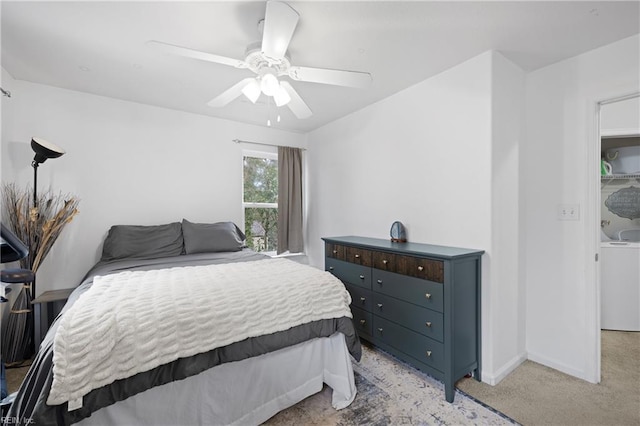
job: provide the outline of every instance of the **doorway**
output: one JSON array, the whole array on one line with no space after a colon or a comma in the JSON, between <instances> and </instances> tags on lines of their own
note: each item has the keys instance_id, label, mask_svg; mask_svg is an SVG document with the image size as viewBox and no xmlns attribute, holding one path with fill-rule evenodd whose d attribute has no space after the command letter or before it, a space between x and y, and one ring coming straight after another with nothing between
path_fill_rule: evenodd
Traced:
<instances>
[{"instance_id":1,"label":"doorway","mask_svg":"<svg viewBox=\"0 0 640 426\"><path fill-rule=\"evenodd\" d=\"M640 94L636 93L599 102L597 108L598 129L596 143L600 174L597 195L591 199L596 201L594 209L597 226L595 232L597 236L596 280L597 284L597 339L598 345L597 364L598 378L601 378L602 353L609 339L603 339L602 330L640 331L639 306L631 306L627 286L635 287L633 291L640 292L637 285L638 280L631 276L640 275L637 262L633 262L637 250L640 254L640 241L635 245L633 240L640 240L640 215L640 210L633 200L640 199L640 128ZM616 333L616 331L603 331L607 333Z\"/></svg>"}]
</instances>

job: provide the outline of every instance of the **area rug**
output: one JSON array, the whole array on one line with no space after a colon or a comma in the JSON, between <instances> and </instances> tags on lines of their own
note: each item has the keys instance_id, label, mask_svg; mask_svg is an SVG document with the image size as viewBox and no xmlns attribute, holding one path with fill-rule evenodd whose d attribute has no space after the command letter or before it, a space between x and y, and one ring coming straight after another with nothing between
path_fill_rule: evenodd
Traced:
<instances>
[{"instance_id":1,"label":"area rug","mask_svg":"<svg viewBox=\"0 0 640 426\"><path fill-rule=\"evenodd\" d=\"M338 426L363 425L512 425L517 423L503 414L475 400L457 390L453 404L446 402L444 395L444 385L440 382L390 355L378 349L363 345L363 355L360 363L353 362L357 392L356 398L350 406L342 410L336 411L331 406L331 389L325 386L323 391L304 400L270 419L266 424L270 426L279 425L334 425Z\"/></svg>"}]
</instances>

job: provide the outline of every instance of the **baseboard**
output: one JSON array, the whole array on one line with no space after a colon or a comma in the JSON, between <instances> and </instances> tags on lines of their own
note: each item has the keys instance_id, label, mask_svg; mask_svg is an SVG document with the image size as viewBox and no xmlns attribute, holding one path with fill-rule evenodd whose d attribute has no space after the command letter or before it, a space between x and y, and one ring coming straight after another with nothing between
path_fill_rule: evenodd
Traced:
<instances>
[{"instance_id":1,"label":"baseboard","mask_svg":"<svg viewBox=\"0 0 640 426\"><path fill-rule=\"evenodd\" d=\"M567 365L553 360L535 353L529 352L528 355L529 360L543 365L554 369L566 374L586 381L591 383L595 383L588 379L584 371L583 370L579 370Z\"/></svg>"},{"instance_id":2,"label":"baseboard","mask_svg":"<svg viewBox=\"0 0 640 426\"><path fill-rule=\"evenodd\" d=\"M490 385L494 386L496 385L513 371L527 359L526 352L513 358L502 367L494 374L490 374L483 370L482 373L482 381Z\"/></svg>"}]
</instances>

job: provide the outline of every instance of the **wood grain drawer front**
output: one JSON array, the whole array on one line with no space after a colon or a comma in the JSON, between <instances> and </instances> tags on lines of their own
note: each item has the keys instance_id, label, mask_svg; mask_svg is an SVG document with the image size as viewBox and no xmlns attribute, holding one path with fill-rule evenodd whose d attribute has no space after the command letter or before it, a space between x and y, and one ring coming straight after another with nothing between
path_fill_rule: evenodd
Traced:
<instances>
[{"instance_id":1,"label":"wood grain drawer front","mask_svg":"<svg viewBox=\"0 0 640 426\"><path fill-rule=\"evenodd\" d=\"M372 267L372 252L368 250L356 247L345 246L345 260L348 262L368 267Z\"/></svg>"},{"instance_id":2,"label":"wood grain drawer front","mask_svg":"<svg viewBox=\"0 0 640 426\"><path fill-rule=\"evenodd\" d=\"M432 281L440 283L444 283L444 264L442 261L425 258L421 258L403 255L396 255L396 268L393 272L418 278Z\"/></svg>"},{"instance_id":3,"label":"wood grain drawer front","mask_svg":"<svg viewBox=\"0 0 640 426\"><path fill-rule=\"evenodd\" d=\"M373 333L374 339L379 339L400 351L428 365L441 371L444 371L444 345L441 343L417 333L399 325L378 316L374 316L373 321Z\"/></svg>"},{"instance_id":4,"label":"wood grain drawer front","mask_svg":"<svg viewBox=\"0 0 640 426\"><path fill-rule=\"evenodd\" d=\"M325 253L327 258L333 258L341 260L345 260L345 246L340 245L331 243L325 243Z\"/></svg>"},{"instance_id":5,"label":"wood grain drawer front","mask_svg":"<svg viewBox=\"0 0 640 426\"><path fill-rule=\"evenodd\" d=\"M381 252L373 252L372 257L373 263L373 267L377 269L385 271L396 272L397 268L397 264L396 255L391 253Z\"/></svg>"},{"instance_id":6,"label":"wood grain drawer front","mask_svg":"<svg viewBox=\"0 0 640 426\"><path fill-rule=\"evenodd\" d=\"M332 273L344 283L347 283L369 289L371 289L371 268L335 259L325 258L325 269Z\"/></svg>"},{"instance_id":7,"label":"wood grain drawer front","mask_svg":"<svg viewBox=\"0 0 640 426\"><path fill-rule=\"evenodd\" d=\"M373 293L373 313L419 333L443 343L444 328L443 323L443 314L432 310L421 307L387 296L377 293Z\"/></svg>"},{"instance_id":8,"label":"wood grain drawer front","mask_svg":"<svg viewBox=\"0 0 640 426\"><path fill-rule=\"evenodd\" d=\"M353 316L353 320L354 326L358 332L358 333L367 335L366 337L372 336L373 322L373 317L371 313L353 306L351 309Z\"/></svg>"},{"instance_id":9,"label":"wood grain drawer front","mask_svg":"<svg viewBox=\"0 0 640 426\"><path fill-rule=\"evenodd\" d=\"M400 274L373 269L373 290L417 305L441 312L443 312L444 298L443 284L432 282L417 278L405 276Z\"/></svg>"},{"instance_id":10,"label":"wood grain drawer front","mask_svg":"<svg viewBox=\"0 0 640 426\"><path fill-rule=\"evenodd\" d=\"M351 296L352 300L351 307L355 307L361 309L371 312L372 311L373 301L372 292L369 290L362 287L346 284L345 285Z\"/></svg>"}]
</instances>

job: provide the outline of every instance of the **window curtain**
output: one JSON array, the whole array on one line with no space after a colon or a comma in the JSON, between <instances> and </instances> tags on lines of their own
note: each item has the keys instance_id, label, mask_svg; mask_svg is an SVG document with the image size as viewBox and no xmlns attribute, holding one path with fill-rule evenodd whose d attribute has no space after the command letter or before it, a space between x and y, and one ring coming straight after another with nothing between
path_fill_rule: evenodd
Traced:
<instances>
[{"instance_id":1,"label":"window curtain","mask_svg":"<svg viewBox=\"0 0 640 426\"><path fill-rule=\"evenodd\" d=\"M303 212L302 189L302 152L300 148L284 147L278 147L278 227L277 232L278 236L277 249L277 255L287 251L294 253L303 252L304 247L303 240Z\"/></svg>"}]
</instances>

